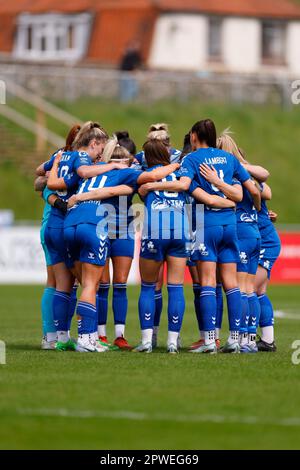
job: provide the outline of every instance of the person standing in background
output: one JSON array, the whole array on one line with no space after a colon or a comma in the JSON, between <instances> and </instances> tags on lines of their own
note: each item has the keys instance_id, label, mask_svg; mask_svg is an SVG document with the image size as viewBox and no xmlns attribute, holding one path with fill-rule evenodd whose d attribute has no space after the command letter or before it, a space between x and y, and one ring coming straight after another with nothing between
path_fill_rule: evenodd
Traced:
<instances>
[{"instance_id":1,"label":"person standing in background","mask_svg":"<svg viewBox=\"0 0 300 470\"><path fill-rule=\"evenodd\" d=\"M120 71L120 98L121 102L129 102L134 100L137 96L139 91L139 87L136 78L136 71L141 68L142 64L142 60L140 46L139 42L131 42L126 48L122 56L119 67Z\"/></svg>"}]
</instances>

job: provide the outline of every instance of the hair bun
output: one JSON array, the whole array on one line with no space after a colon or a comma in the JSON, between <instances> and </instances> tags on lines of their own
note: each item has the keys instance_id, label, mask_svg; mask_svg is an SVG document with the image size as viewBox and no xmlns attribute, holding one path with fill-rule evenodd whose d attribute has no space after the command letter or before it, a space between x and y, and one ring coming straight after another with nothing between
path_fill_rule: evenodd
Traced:
<instances>
[{"instance_id":1,"label":"hair bun","mask_svg":"<svg viewBox=\"0 0 300 470\"><path fill-rule=\"evenodd\" d=\"M168 134L168 125L165 123L159 123L155 124L152 124L149 129L149 134L150 132L159 131L166 131Z\"/></svg>"},{"instance_id":2,"label":"hair bun","mask_svg":"<svg viewBox=\"0 0 300 470\"><path fill-rule=\"evenodd\" d=\"M129 138L129 134L128 131L119 131L117 132L116 133L117 139L119 140L123 139L127 139Z\"/></svg>"}]
</instances>

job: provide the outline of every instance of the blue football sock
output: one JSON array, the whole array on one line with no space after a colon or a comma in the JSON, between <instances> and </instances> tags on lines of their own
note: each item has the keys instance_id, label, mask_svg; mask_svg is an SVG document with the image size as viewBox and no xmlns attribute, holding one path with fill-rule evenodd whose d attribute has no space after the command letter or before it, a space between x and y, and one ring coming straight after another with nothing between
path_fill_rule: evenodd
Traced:
<instances>
[{"instance_id":1,"label":"blue football sock","mask_svg":"<svg viewBox=\"0 0 300 470\"><path fill-rule=\"evenodd\" d=\"M77 315L82 318L78 320L78 333L79 335L86 334L91 334L95 332L95 327L97 315L97 311L95 306L92 304L85 302L79 301L77 307Z\"/></svg>"},{"instance_id":2,"label":"blue football sock","mask_svg":"<svg viewBox=\"0 0 300 470\"><path fill-rule=\"evenodd\" d=\"M203 323L201 315L200 302L201 287L199 284L195 284L193 285L194 299L194 304L196 316L198 324L199 331L203 331Z\"/></svg>"},{"instance_id":3,"label":"blue football sock","mask_svg":"<svg viewBox=\"0 0 300 470\"><path fill-rule=\"evenodd\" d=\"M216 314L217 310L216 295L216 288L207 286L201 288L200 299L200 308L201 316L203 323L203 331L211 331L215 330L216 324Z\"/></svg>"},{"instance_id":4,"label":"blue football sock","mask_svg":"<svg viewBox=\"0 0 300 470\"><path fill-rule=\"evenodd\" d=\"M100 284L97 294L96 309L97 307L97 325L106 325L107 323L108 311L108 298L110 286L110 284Z\"/></svg>"},{"instance_id":5,"label":"blue football sock","mask_svg":"<svg viewBox=\"0 0 300 470\"><path fill-rule=\"evenodd\" d=\"M53 300L55 292L55 288L48 287L44 289L44 291L41 302L42 321L43 335L44 336L48 333L54 333L57 331L56 330L53 317Z\"/></svg>"},{"instance_id":6,"label":"blue football sock","mask_svg":"<svg viewBox=\"0 0 300 470\"><path fill-rule=\"evenodd\" d=\"M155 302L155 283L149 283L143 282L141 285L141 289L138 306L139 310L139 316L140 320L141 330L149 329L153 328L154 324Z\"/></svg>"},{"instance_id":7,"label":"blue football sock","mask_svg":"<svg viewBox=\"0 0 300 470\"><path fill-rule=\"evenodd\" d=\"M65 292L61 292L56 290L53 299L53 315L56 331L68 331L68 316L70 301L70 294Z\"/></svg>"},{"instance_id":8,"label":"blue football sock","mask_svg":"<svg viewBox=\"0 0 300 470\"><path fill-rule=\"evenodd\" d=\"M254 293L249 295L248 294L249 312L249 316L248 333L254 335L256 334L260 319L260 303L256 294Z\"/></svg>"},{"instance_id":9,"label":"blue football sock","mask_svg":"<svg viewBox=\"0 0 300 470\"><path fill-rule=\"evenodd\" d=\"M227 306L228 310L229 328L230 331L234 332L240 331L241 324L242 310L242 302L241 293L239 288L234 288L227 291L226 290Z\"/></svg>"},{"instance_id":10,"label":"blue football sock","mask_svg":"<svg viewBox=\"0 0 300 470\"><path fill-rule=\"evenodd\" d=\"M175 332L180 333L181 328L184 314L185 310L185 302L183 286L182 284L174 285L176 284L167 284L168 294L168 331L172 331Z\"/></svg>"},{"instance_id":11,"label":"blue football sock","mask_svg":"<svg viewBox=\"0 0 300 470\"><path fill-rule=\"evenodd\" d=\"M162 291L160 290L156 290L155 293L155 308L154 323L154 327L159 327L160 323L161 315L163 307L163 302Z\"/></svg>"},{"instance_id":12,"label":"blue football sock","mask_svg":"<svg viewBox=\"0 0 300 470\"><path fill-rule=\"evenodd\" d=\"M73 286L70 299L70 302L68 314L68 331L71 330L71 326L72 320L76 310L77 300L77 292L78 286L76 285L77 286Z\"/></svg>"},{"instance_id":13,"label":"blue football sock","mask_svg":"<svg viewBox=\"0 0 300 470\"><path fill-rule=\"evenodd\" d=\"M217 313L216 328L220 330L221 330L222 326L223 314L223 295L222 284L218 284L216 290L217 309Z\"/></svg>"},{"instance_id":14,"label":"blue football sock","mask_svg":"<svg viewBox=\"0 0 300 470\"><path fill-rule=\"evenodd\" d=\"M249 313L249 307L248 298L247 294L242 292L241 294L242 300L242 310L241 325L240 330L239 330L241 334L248 334Z\"/></svg>"},{"instance_id":15,"label":"blue football sock","mask_svg":"<svg viewBox=\"0 0 300 470\"><path fill-rule=\"evenodd\" d=\"M261 311L261 313L259 323L260 327L264 328L265 327L274 326L274 313L272 304L267 294L265 294L258 297L260 305Z\"/></svg>"},{"instance_id":16,"label":"blue football sock","mask_svg":"<svg viewBox=\"0 0 300 470\"><path fill-rule=\"evenodd\" d=\"M115 325L126 325L126 320L128 307L127 288L127 284L126 283L122 284L113 284L113 296L112 305L114 317L114 321Z\"/></svg>"}]
</instances>

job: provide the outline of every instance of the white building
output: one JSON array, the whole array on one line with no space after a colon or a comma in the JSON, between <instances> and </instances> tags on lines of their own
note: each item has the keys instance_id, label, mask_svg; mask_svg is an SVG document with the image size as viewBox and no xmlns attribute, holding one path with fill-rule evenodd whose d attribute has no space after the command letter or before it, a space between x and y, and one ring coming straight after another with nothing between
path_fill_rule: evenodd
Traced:
<instances>
[{"instance_id":1,"label":"white building","mask_svg":"<svg viewBox=\"0 0 300 470\"><path fill-rule=\"evenodd\" d=\"M168 11L161 12L155 25L149 59L149 66L153 68L200 71L209 70L237 73L257 73L277 70L295 75L300 73L300 6L291 1L281 0L224 1L218 0L181 2L185 7L174 9L179 2L171 0L159 3L168 7Z\"/></svg>"},{"instance_id":2,"label":"white building","mask_svg":"<svg viewBox=\"0 0 300 470\"><path fill-rule=\"evenodd\" d=\"M96 62L109 66L117 66L124 51L130 42L137 41L141 44L143 58L150 68L192 71L203 71L210 70L234 73L246 73L281 72L297 76L300 72L300 0L96 0L66 0L62 3L58 0L36 0L32 2L25 0L11 0L7 2L0 2L0 59L8 56L16 61L39 62Z\"/></svg>"}]
</instances>

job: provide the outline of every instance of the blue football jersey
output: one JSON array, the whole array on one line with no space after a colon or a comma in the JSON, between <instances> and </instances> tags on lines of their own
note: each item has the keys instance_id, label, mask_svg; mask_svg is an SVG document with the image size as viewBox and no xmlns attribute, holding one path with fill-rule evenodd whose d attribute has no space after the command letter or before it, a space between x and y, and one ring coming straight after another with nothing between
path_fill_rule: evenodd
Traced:
<instances>
[{"instance_id":1,"label":"blue football jersey","mask_svg":"<svg viewBox=\"0 0 300 470\"><path fill-rule=\"evenodd\" d=\"M227 184L232 184L233 178L235 178L242 183L250 179L250 175L233 155L216 148L202 148L189 154L183 159L182 165L180 171L181 176L190 178L191 180L195 180L203 190L212 195L217 195L221 197L225 197L223 193L218 190L218 188L208 182L200 173L199 164L206 164L214 167L217 171L220 178ZM216 209L205 206L205 222L206 226L236 224L235 209Z\"/></svg>"},{"instance_id":2,"label":"blue football jersey","mask_svg":"<svg viewBox=\"0 0 300 470\"><path fill-rule=\"evenodd\" d=\"M136 154L135 158L138 162L138 167L143 170L147 170L148 169L148 165L146 161L144 151L142 151L137 154ZM170 148L170 152L169 150L170 156L170 163L180 163L181 151L174 148Z\"/></svg>"},{"instance_id":3,"label":"blue football jersey","mask_svg":"<svg viewBox=\"0 0 300 470\"><path fill-rule=\"evenodd\" d=\"M271 219L270 218L268 209L266 201L262 199L261 202L261 210L262 211L258 212L258 222L260 230L270 226L272 223Z\"/></svg>"},{"instance_id":4,"label":"blue football jersey","mask_svg":"<svg viewBox=\"0 0 300 470\"><path fill-rule=\"evenodd\" d=\"M71 196L77 192L78 186L81 179L77 173L78 168L85 165L91 165L92 161L90 157L86 152L70 151L66 152L63 152L58 168L58 177L64 179L67 189L63 191L57 191L54 193L66 202ZM52 207L48 222L48 226L54 228L58 228L63 226L64 216L60 210ZM44 165L45 171L49 171L52 167L56 154L54 154L49 161Z\"/></svg>"},{"instance_id":5,"label":"blue football jersey","mask_svg":"<svg viewBox=\"0 0 300 470\"><path fill-rule=\"evenodd\" d=\"M258 227L258 218L257 211L254 205L253 199L251 195L247 189L243 187L243 197L242 201L237 203L236 211L238 236L240 238L260 238L260 235Z\"/></svg>"},{"instance_id":6,"label":"blue football jersey","mask_svg":"<svg viewBox=\"0 0 300 470\"><path fill-rule=\"evenodd\" d=\"M144 200L146 211L144 218L143 236L151 236L151 238L161 238L168 237L168 234L176 232L176 231L189 240L189 224L188 215L184 207L189 203L188 194L184 192L156 191L152 191L147 194ZM163 182L174 181L180 178L180 174L176 171L160 181ZM158 167L162 166L158 165L146 171L151 171Z\"/></svg>"},{"instance_id":7,"label":"blue football jersey","mask_svg":"<svg viewBox=\"0 0 300 470\"><path fill-rule=\"evenodd\" d=\"M262 240L267 243L276 240L278 241L278 235L275 227L269 216L269 212L266 201L262 199L261 202L261 211L258 212L258 225ZM261 192L263 189L263 184L260 184Z\"/></svg>"},{"instance_id":8,"label":"blue football jersey","mask_svg":"<svg viewBox=\"0 0 300 470\"><path fill-rule=\"evenodd\" d=\"M261 248L259 264L268 271L268 278L270 279L272 269L274 265L280 254L281 248L281 241L276 229L273 223L270 218L268 209L266 201L262 199L261 204L261 210L258 214L258 225L261 237ZM261 191L263 191L263 184L260 184Z\"/></svg>"},{"instance_id":9,"label":"blue football jersey","mask_svg":"<svg viewBox=\"0 0 300 470\"><path fill-rule=\"evenodd\" d=\"M107 200L99 201L92 200L80 203L69 210L65 222L65 227L73 226L84 223L88 223L97 225L101 219L105 217L111 225L117 225L118 217L116 209L117 203L119 198L112 198ZM98 189L106 187L112 187L122 185L127 185L136 188L138 178L143 172L132 168L128 168L120 170L115 169L98 176L82 181L77 193L86 193Z\"/></svg>"},{"instance_id":10,"label":"blue football jersey","mask_svg":"<svg viewBox=\"0 0 300 470\"><path fill-rule=\"evenodd\" d=\"M60 149L53 153L49 160L45 163L44 164L44 171L46 172L51 170L56 156L57 156L58 153L63 151L63 149Z\"/></svg>"}]
</instances>

